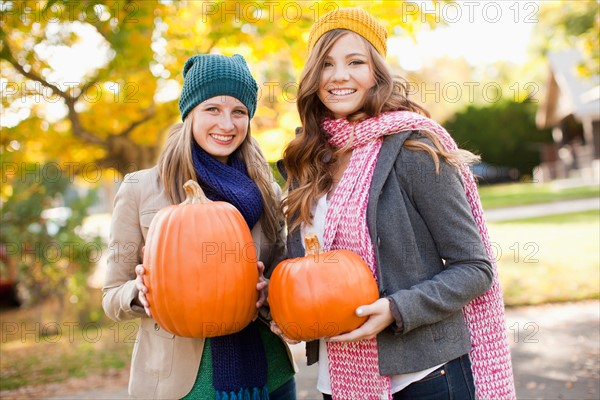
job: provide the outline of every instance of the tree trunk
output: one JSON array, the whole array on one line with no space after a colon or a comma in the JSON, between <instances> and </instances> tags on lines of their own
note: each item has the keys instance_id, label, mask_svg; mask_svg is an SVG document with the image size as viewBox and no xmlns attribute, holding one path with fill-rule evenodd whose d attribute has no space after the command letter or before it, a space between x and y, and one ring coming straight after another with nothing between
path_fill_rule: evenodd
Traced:
<instances>
[{"instance_id":1,"label":"tree trunk","mask_svg":"<svg viewBox=\"0 0 600 400\"><path fill-rule=\"evenodd\" d=\"M129 138L121 136L112 136L107 141L107 156L99 161L100 168L114 168L123 176L128 173L138 170L153 167L156 163L160 149L158 145L147 146L138 144Z\"/></svg>"}]
</instances>

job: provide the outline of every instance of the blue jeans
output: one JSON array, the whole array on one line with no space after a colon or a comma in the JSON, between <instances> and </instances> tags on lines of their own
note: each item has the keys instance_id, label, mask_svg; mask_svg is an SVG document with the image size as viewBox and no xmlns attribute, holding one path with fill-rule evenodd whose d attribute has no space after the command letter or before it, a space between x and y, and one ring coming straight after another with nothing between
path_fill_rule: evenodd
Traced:
<instances>
[{"instance_id":1,"label":"blue jeans","mask_svg":"<svg viewBox=\"0 0 600 400\"><path fill-rule=\"evenodd\" d=\"M269 400L296 400L296 389L295 378L292 378L287 382L283 385L274 391L269 394Z\"/></svg>"},{"instance_id":2,"label":"blue jeans","mask_svg":"<svg viewBox=\"0 0 600 400\"><path fill-rule=\"evenodd\" d=\"M447 363L434 371L419 381L413 383L399 392L393 395L393 400L437 400L446 399L475 400L475 390L470 360L468 354L466 354Z\"/></svg>"},{"instance_id":3,"label":"blue jeans","mask_svg":"<svg viewBox=\"0 0 600 400\"><path fill-rule=\"evenodd\" d=\"M470 361L467 354L447 363L420 380L411 384L399 392L393 394L393 400L475 400L475 390ZM323 397L326 400L331 400L331 396L324 394Z\"/></svg>"}]
</instances>

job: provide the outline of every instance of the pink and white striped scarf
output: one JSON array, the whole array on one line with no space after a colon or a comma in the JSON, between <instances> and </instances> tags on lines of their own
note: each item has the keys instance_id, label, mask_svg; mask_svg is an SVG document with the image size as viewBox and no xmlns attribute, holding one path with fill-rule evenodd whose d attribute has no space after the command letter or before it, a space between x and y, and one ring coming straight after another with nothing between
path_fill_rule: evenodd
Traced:
<instances>
[{"instance_id":1,"label":"pink and white striped scarf","mask_svg":"<svg viewBox=\"0 0 600 400\"><path fill-rule=\"evenodd\" d=\"M398 111L384 113L357 123L349 123L346 119L326 120L322 123L322 128L331 135L329 142L337 148L350 144L353 151L349 164L332 198L327 212L324 236L324 250L347 249L353 251L362 257L371 269L373 276L377 279L375 254L369 233L366 218L369 189L384 135L411 130L421 130L434 133L449 152L458 149L457 145L448 132L435 121L414 112ZM460 169L468 201L494 271L493 284L489 291L472 301L462 309L472 342L470 356L478 399L516 399L510 351L506 335L503 298L497 274L497 269L475 181L469 167L464 164ZM376 339L353 342L327 343L330 378L334 400L378 400L384 398L391 398L389 377L379 375Z\"/></svg>"}]
</instances>

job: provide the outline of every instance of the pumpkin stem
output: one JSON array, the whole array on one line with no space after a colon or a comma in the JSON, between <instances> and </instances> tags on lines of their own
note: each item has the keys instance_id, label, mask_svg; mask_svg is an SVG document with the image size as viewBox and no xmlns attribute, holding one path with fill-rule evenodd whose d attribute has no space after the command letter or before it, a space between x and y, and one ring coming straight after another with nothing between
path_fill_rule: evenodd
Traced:
<instances>
[{"instance_id":1,"label":"pumpkin stem","mask_svg":"<svg viewBox=\"0 0 600 400\"><path fill-rule=\"evenodd\" d=\"M311 232L306 234L304 240L305 240L306 256L312 255L316 255L321 253L321 248L317 235Z\"/></svg>"},{"instance_id":2,"label":"pumpkin stem","mask_svg":"<svg viewBox=\"0 0 600 400\"><path fill-rule=\"evenodd\" d=\"M211 202L204 193L202 189L196 181L189 179L183 186L184 190L186 194L186 198L183 204L194 204L201 203L199 204Z\"/></svg>"}]
</instances>

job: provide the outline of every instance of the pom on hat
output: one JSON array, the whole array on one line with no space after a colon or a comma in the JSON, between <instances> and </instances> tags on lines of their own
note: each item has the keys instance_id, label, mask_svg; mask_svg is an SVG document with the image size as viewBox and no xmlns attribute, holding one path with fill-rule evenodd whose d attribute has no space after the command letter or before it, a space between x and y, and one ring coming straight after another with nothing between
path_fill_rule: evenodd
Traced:
<instances>
[{"instance_id":1,"label":"pom on hat","mask_svg":"<svg viewBox=\"0 0 600 400\"><path fill-rule=\"evenodd\" d=\"M387 30L376 19L363 9L357 8L341 8L332 11L326 14L315 22L311 29L308 41L308 47L309 53L313 49L317 41L327 32L336 29L345 29L356 33L370 42L381 56L385 58L387 51Z\"/></svg>"},{"instance_id":2,"label":"pom on hat","mask_svg":"<svg viewBox=\"0 0 600 400\"><path fill-rule=\"evenodd\" d=\"M183 121L192 109L204 101L213 97L228 95L237 99L247 107L251 119L256 111L258 87L247 66L245 59L237 53L231 57L215 54L201 54L189 58L185 64L183 70L184 81L181 96L179 102L179 108Z\"/></svg>"}]
</instances>

